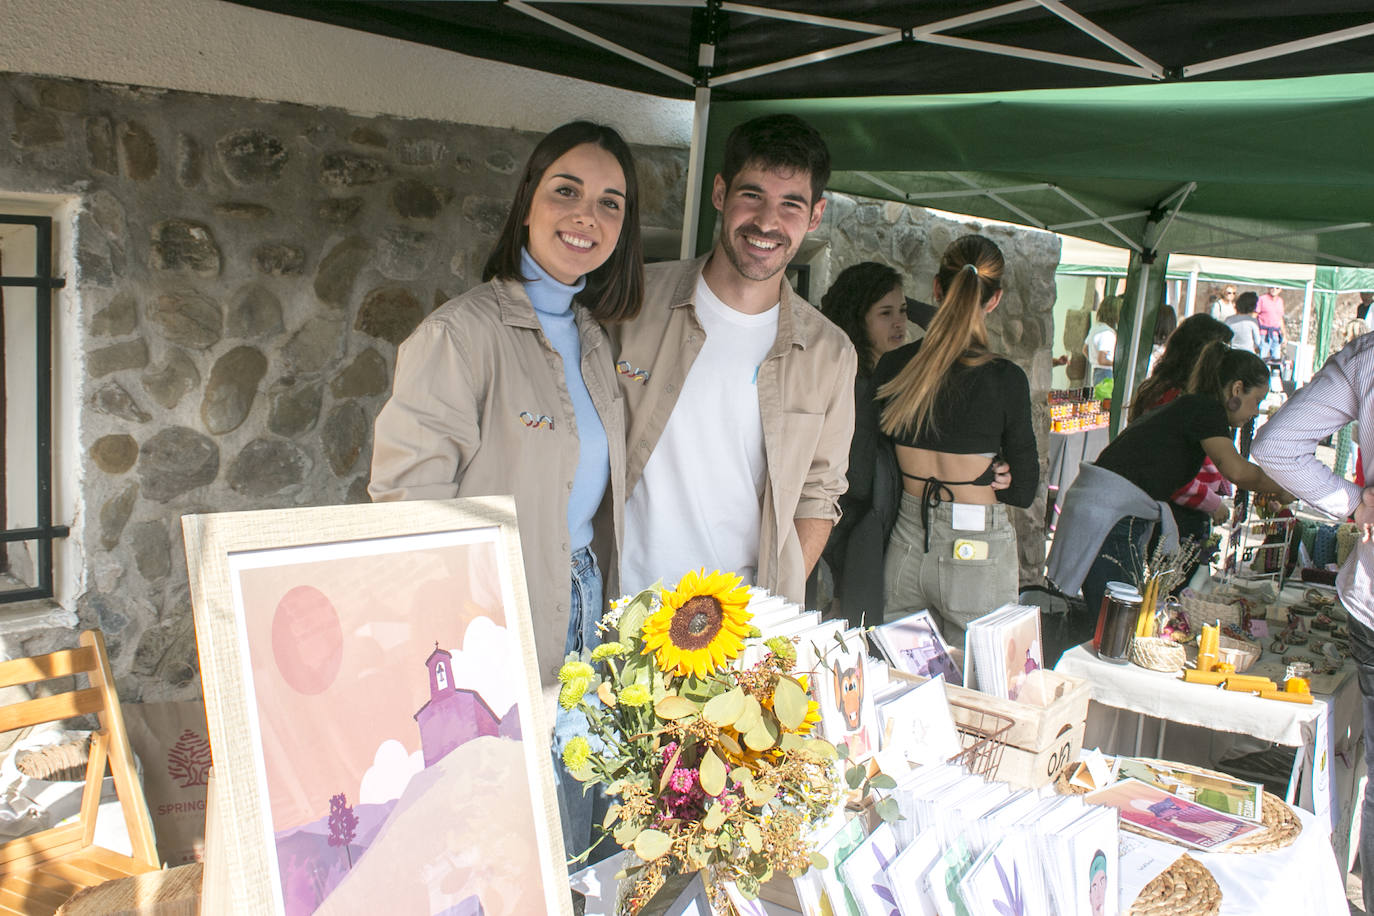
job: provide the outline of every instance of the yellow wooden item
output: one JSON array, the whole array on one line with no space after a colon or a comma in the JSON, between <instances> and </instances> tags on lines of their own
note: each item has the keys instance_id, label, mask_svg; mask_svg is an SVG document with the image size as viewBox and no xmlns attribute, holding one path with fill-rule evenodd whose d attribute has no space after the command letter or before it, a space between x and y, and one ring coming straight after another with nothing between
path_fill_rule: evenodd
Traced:
<instances>
[{"instance_id":1,"label":"yellow wooden item","mask_svg":"<svg viewBox=\"0 0 1374 916\"><path fill-rule=\"evenodd\" d=\"M1286 692L1295 694L1306 693L1310 693L1310 687L1307 679L1299 677L1293 677L1286 680L1284 688Z\"/></svg>"},{"instance_id":2,"label":"yellow wooden item","mask_svg":"<svg viewBox=\"0 0 1374 916\"><path fill-rule=\"evenodd\" d=\"M0 707L0 732L92 713L98 716L99 728L92 737L80 810L75 822L17 838L0 845L0 916L19 914L53 914L78 891L115 879L155 871L159 866L149 810L137 774L102 634L96 629L81 633L79 648L0 663L0 687L33 683L76 674L86 674L90 687ZM132 858L94 845L95 824L107 759L132 845Z\"/></svg>"},{"instance_id":3,"label":"yellow wooden item","mask_svg":"<svg viewBox=\"0 0 1374 916\"><path fill-rule=\"evenodd\" d=\"M1311 705L1314 701L1311 693L1291 693L1286 691L1272 690L1266 690L1259 693L1262 698Z\"/></svg>"}]
</instances>

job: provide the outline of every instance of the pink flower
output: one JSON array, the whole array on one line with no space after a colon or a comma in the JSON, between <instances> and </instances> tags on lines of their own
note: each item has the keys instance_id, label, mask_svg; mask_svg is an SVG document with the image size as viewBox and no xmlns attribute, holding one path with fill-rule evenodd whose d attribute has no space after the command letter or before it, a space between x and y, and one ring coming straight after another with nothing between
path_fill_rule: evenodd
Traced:
<instances>
[{"instance_id":1,"label":"pink flower","mask_svg":"<svg viewBox=\"0 0 1374 916\"><path fill-rule=\"evenodd\" d=\"M686 794L696 785L697 777L697 771L694 769L678 767L672 774L669 785L675 792Z\"/></svg>"}]
</instances>

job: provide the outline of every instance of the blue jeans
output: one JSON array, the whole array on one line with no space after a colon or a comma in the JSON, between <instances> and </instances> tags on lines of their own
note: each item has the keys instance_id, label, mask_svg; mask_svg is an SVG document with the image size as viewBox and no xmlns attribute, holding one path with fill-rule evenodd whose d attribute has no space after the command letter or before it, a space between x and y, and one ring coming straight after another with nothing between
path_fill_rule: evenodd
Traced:
<instances>
[{"instance_id":1,"label":"blue jeans","mask_svg":"<svg viewBox=\"0 0 1374 916\"><path fill-rule=\"evenodd\" d=\"M1276 327L1269 327L1261 325L1260 330L1261 337L1260 344L1260 357L1267 362L1281 362L1283 357L1283 343L1281 330Z\"/></svg>"},{"instance_id":2,"label":"blue jeans","mask_svg":"<svg viewBox=\"0 0 1374 916\"><path fill-rule=\"evenodd\" d=\"M606 811L607 799L600 787L591 792L583 792L583 785L566 773L561 758L563 749L574 736L588 737L595 750L599 748L599 741L590 735L584 714L577 710L565 710L560 707L556 715L553 739L554 766L565 852L569 858L580 855L591 843L593 823L600 823ZM577 652L586 662L591 652L601 641L597 627L603 612L603 585L594 555L586 547L572 553L570 616L564 654ZM599 705L594 697L587 697L591 705Z\"/></svg>"},{"instance_id":3,"label":"blue jeans","mask_svg":"<svg viewBox=\"0 0 1374 916\"><path fill-rule=\"evenodd\" d=\"M1358 846L1363 880L1364 908L1366 912L1374 912L1374 794L1370 791L1374 783L1374 632L1352 617L1349 621L1350 648L1357 665L1358 680L1363 700L1364 732L1367 771L1369 778L1362 806L1362 822Z\"/></svg>"},{"instance_id":4,"label":"blue jeans","mask_svg":"<svg viewBox=\"0 0 1374 916\"><path fill-rule=\"evenodd\" d=\"M1086 607L1085 615L1074 628L1073 637L1080 643L1093 638L1102 600L1109 581L1119 581L1134 585L1138 582L1148 539L1155 523L1145 518L1126 516L1119 520L1109 532L1098 551L1098 555L1081 585Z\"/></svg>"}]
</instances>

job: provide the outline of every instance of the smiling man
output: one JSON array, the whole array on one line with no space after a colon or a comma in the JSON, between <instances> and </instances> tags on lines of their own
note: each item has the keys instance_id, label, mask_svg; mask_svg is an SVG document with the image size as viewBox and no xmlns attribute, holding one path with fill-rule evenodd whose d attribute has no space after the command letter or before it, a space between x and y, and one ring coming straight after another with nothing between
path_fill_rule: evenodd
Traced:
<instances>
[{"instance_id":1,"label":"smiling man","mask_svg":"<svg viewBox=\"0 0 1374 916\"><path fill-rule=\"evenodd\" d=\"M725 569L797 602L803 602L805 583L839 514L853 424L856 354L846 335L791 289L783 273L807 233L819 225L826 203L821 196L830 171L828 150L814 128L792 115L757 118L736 128L728 138L721 173L714 178L712 201L719 214L719 236L711 252L699 259L647 266L645 304L637 320L609 329L618 348L617 371L628 414L626 533L621 582L630 593L661 579L670 584L691 568Z\"/></svg>"}]
</instances>

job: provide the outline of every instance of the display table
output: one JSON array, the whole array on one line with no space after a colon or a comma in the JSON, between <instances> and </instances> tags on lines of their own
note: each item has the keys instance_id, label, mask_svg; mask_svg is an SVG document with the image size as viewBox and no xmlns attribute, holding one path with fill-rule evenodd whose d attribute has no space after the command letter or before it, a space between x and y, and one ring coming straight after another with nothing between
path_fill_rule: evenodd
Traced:
<instances>
[{"instance_id":1,"label":"display table","mask_svg":"<svg viewBox=\"0 0 1374 916\"><path fill-rule=\"evenodd\" d=\"M1147 716L1158 720L1152 756L1216 768L1218 760L1237 745L1231 741L1194 741L1165 750L1166 723L1177 723L1298 748L1285 800L1329 818L1339 856L1345 857L1355 792L1362 767L1363 716L1358 684L1351 663L1329 679L1330 693L1315 693L1313 705L1288 703L1184 682L1176 675L1153 672L1132 664L1118 665L1099 660L1088 643L1065 652L1055 670L1090 682L1092 694L1084 747L1097 746L1106 753L1141 755ZM1133 743L1127 738L1131 728L1120 726L1120 712L1136 713Z\"/></svg>"},{"instance_id":2,"label":"display table","mask_svg":"<svg viewBox=\"0 0 1374 916\"><path fill-rule=\"evenodd\" d=\"M1046 477L1047 486L1052 489L1066 490L1077 477L1080 463L1084 461L1093 462L1109 442L1109 428L1105 427L1069 433L1050 432L1049 437L1049 456Z\"/></svg>"}]
</instances>

